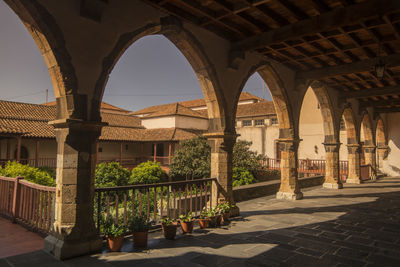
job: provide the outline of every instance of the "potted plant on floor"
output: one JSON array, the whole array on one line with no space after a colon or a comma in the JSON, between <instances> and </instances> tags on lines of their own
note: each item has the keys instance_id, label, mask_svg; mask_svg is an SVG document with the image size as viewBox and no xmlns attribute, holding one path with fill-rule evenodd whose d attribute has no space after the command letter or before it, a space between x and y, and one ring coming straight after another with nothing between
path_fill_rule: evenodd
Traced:
<instances>
[{"instance_id":1,"label":"potted plant on floor","mask_svg":"<svg viewBox=\"0 0 400 267\"><path fill-rule=\"evenodd\" d=\"M186 215L180 215L179 218L181 226L183 233L192 233L193 229L194 221L192 212L190 212Z\"/></svg>"},{"instance_id":2,"label":"potted plant on floor","mask_svg":"<svg viewBox=\"0 0 400 267\"><path fill-rule=\"evenodd\" d=\"M210 220L208 216L208 210L205 208L204 208L200 215L199 220L198 218L200 228L203 229L209 227L209 224Z\"/></svg>"},{"instance_id":3,"label":"potted plant on floor","mask_svg":"<svg viewBox=\"0 0 400 267\"><path fill-rule=\"evenodd\" d=\"M207 215L209 219L209 224L211 227L215 227L219 225L218 224L220 216L217 209L210 208L207 212Z\"/></svg>"},{"instance_id":4,"label":"potted plant on floor","mask_svg":"<svg viewBox=\"0 0 400 267\"><path fill-rule=\"evenodd\" d=\"M233 206L226 202L224 203L218 204L216 207L217 212L221 215L221 223L223 224L227 224L229 222L230 212L230 211Z\"/></svg>"},{"instance_id":5,"label":"potted plant on floor","mask_svg":"<svg viewBox=\"0 0 400 267\"><path fill-rule=\"evenodd\" d=\"M104 221L102 227L102 231L106 237L107 241L110 251L115 252L120 250L123 244L124 238L124 236L126 232L126 228L124 225L116 224L114 219L110 217Z\"/></svg>"},{"instance_id":6,"label":"potted plant on floor","mask_svg":"<svg viewBox=\"0 0 400 267\"><path fill-rule=\"evenodd\" d=\"M148 233L149 228L150 230L150 224L148 220L146 215L142 213L134 216L131 223L131 228L133 235L134 247L140 248L141 247L147 247Z\"/></svg>"},{"instance_id":7,"label":"potted plant on floor","mask_svg":"<svg viewBox=\"0 0 400 267\"><path fill-rule=\"evenodd\" d=\"M174 219L166 217L162 219L161 220L162 231L163 233L165 238L171 240L173 240L174 239L176 235L176 231L178 226L178 224L175 219Z\"/></svg>"}]
</instances>

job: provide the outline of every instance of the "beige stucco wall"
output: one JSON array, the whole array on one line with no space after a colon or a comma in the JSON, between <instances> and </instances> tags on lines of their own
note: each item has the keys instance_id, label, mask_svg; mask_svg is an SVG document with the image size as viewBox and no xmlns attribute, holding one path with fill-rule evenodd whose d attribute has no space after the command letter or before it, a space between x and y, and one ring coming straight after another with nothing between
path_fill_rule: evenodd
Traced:
<instances>
[{"instance_id":1,"label":"beige stucco wall","mask_svg":"<svg viewBox=\"0 0 400 267\"><path fill-rule=\"evenodd\" d=\"M389 153L387 159L383 163L383 171L389 175L396 176L400 176L400 134L399 136L400 130L400 113L391 113L387 115L387 123L388 139Z\"/></svg>"},{"instance_id":2,"label":"beige stucco wall","mask_svg":"<svg viewBox=\"0 0 400 267\"><path fill-rule=\"evenodd\" d=\"M299 159L305 159L307 158L312 159L325 159L325 149L323 144L324 140L323 120L319 106L318 101L316 96L311 88L309 88L306 93L304 97L300 115L299 132L300 139L302 139L299 146Z\"/></svg>"},{"instance_id":3,"label":"beige stucco wall","mask_svg":"<svg viewBox=\"0 0 400 267\"><path fill-rule=\"evenodd\" d=\"M160 128L174 128L176 123L175 120L175 116L164 116L166 117L150 118L142 118L142 124L145 128L149 129Z\"/></svg>"},{"instance_id":4,"label":"beige stucco wall","mask_svg":"<svg viewBox=\"0 0 400 267\"><path fill-rule=\"evenodd\" d=\"M208 119L196 118L192 117L180 116L176 116L175 121L175 127L180 128L192 129L203 130L207 130L208 128Z\"/></svg>"},{"instance_id":5,"label":"beige stucco wall","mask_svg":"<svg viewBox=\"0 0 400 267\"><path fill-rule=\"evenodd\" d=\"M309 88L306 93L303 100L303 105L301 109L300 119L300 123L299 127L300 131L299 133L301 141L299 147L299 159L305 159L307 158L312 159L325 159L325 149L323 144L324 140L323 118L319 107L318 100L313 90ZM347 160L347 135L345 130L340 132L340 139L341 145L339 155L341 160Z\"/></svg>"}]
</instances>

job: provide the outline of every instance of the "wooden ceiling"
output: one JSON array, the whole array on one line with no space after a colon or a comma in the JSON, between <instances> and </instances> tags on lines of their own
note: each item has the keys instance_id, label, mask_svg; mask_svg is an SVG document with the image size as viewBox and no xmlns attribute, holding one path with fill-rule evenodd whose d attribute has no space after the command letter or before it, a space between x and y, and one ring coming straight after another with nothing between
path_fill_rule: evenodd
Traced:
<instances>
[{"instance_id":1,"label":"wooden ceiling","mask_svg":"<svg viewBox=\"0 0 400 267\"><path fill-rule=\"evenodd\" d=\"M400 111L400 0L209 0L144 0L148 3L174 16L207 29L233 42L233 51L256 51L268 58L275 60L298 72L298 78L318 80L341 92L343 99L358 98L363 107L373 106L383 112ZM378 79L374 74L373 68L380 57L386 65L386 71L383 79Z\"/></svg>"}]
</instances>

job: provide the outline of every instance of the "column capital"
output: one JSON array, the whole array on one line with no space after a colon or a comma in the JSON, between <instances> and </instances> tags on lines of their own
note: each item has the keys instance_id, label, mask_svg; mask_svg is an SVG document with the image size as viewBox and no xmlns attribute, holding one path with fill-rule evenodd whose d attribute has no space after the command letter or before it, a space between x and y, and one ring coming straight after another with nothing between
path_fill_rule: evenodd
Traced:
<instances>
[{"instance_id":1,"label":"column capital","mask_svg":"<svg viewBox=\"0 0 400 267\"><path fill-rule=\"evenodd\" d=\"M324 145L326 153L327 152L338 152L341 144L343 144L339 142L329 143L324 143L326 142L322 143Z\"/></svg>"},{"instance_id":2,"label":"column capital","mask_svg":"<svg viewBox=\"0 0 400 267\"><path fill-rule=\"evenodd\" d=\"M280 138L278 139L277 139L279 146L280 150L283 151L297 151L299 144L302 140L302 139L281 138Z\"/></svg>"}]
</instances>

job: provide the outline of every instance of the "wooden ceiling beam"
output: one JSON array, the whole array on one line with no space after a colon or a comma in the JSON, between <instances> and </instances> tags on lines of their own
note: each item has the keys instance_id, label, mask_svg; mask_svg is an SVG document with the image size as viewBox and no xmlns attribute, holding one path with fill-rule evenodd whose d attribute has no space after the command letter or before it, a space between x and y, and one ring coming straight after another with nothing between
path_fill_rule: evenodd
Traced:
<instances>
[{"instance_id":1,"label":"wooden ceiling beam","mask_svg":"<svg viewBox=\"0 0 400 267\"><path fill-rule=\"evenodd\" d=\"M389 113L400 112L400 107L393 107L389 108L377 108L373 110L377 113Z\"/></svg>"},{"instance_id":2,"label":"wooden ceiling beam","mask_svg":"<svg viewBox=\"0 0 400 267\"><path fill-rule=\"evenodd\" d=\"M380 87L362 90L343 93L340 96L341 99L362 98L377 96L392 95L396 95L400 94L400 86L388 86L384 87Z\"/></svg>"},{"instance_id":3,"label":"wooden ceiling beam","mask_svg":"<svg viewBox=\"0 0 400 267\"><path fill-rule=\"evenodd\" d=\"M290 40L317 33L334 29L351 24L357 23L366 19L385 15L400 10L400 1L396 0L370 0L361 3L348 6L343 8L339 8L308 19L302 20L295 23L284 26L277 29L264 32L260 34L242 40L235 43L233 47L234 50L253 50L265 46Z\"/></svg>"},{"instance_id":4,"label":"wooden ceiling beam","mask_svg":"<svg viewBox=\"0 0 400 267\"><path fill-rule=\"evenodd\" d=\"M330 77L355 73L371 71L376 63L378 59L373 57L372 59L362 60L357 62L345 64L323 68L316 69L308 71L302 71L297 73L297 77L300 79L308 79L317 80ZM380 57L385 63L387 67L392 67L400 65L400 54L394 54L384 57Z\"/></svg>"},{"instance_id":5,"label":"wooden ceiling beam","mask_svg":"<svg viewBox=\"0 0 400 267\"><path fill-rule=\"evenodd\" d=\"M394 100L387 100L369 101L359 101L361 107L385 107L400 106L400 100L396 100L392 99Z\"/></svg>"}]
</instances>

